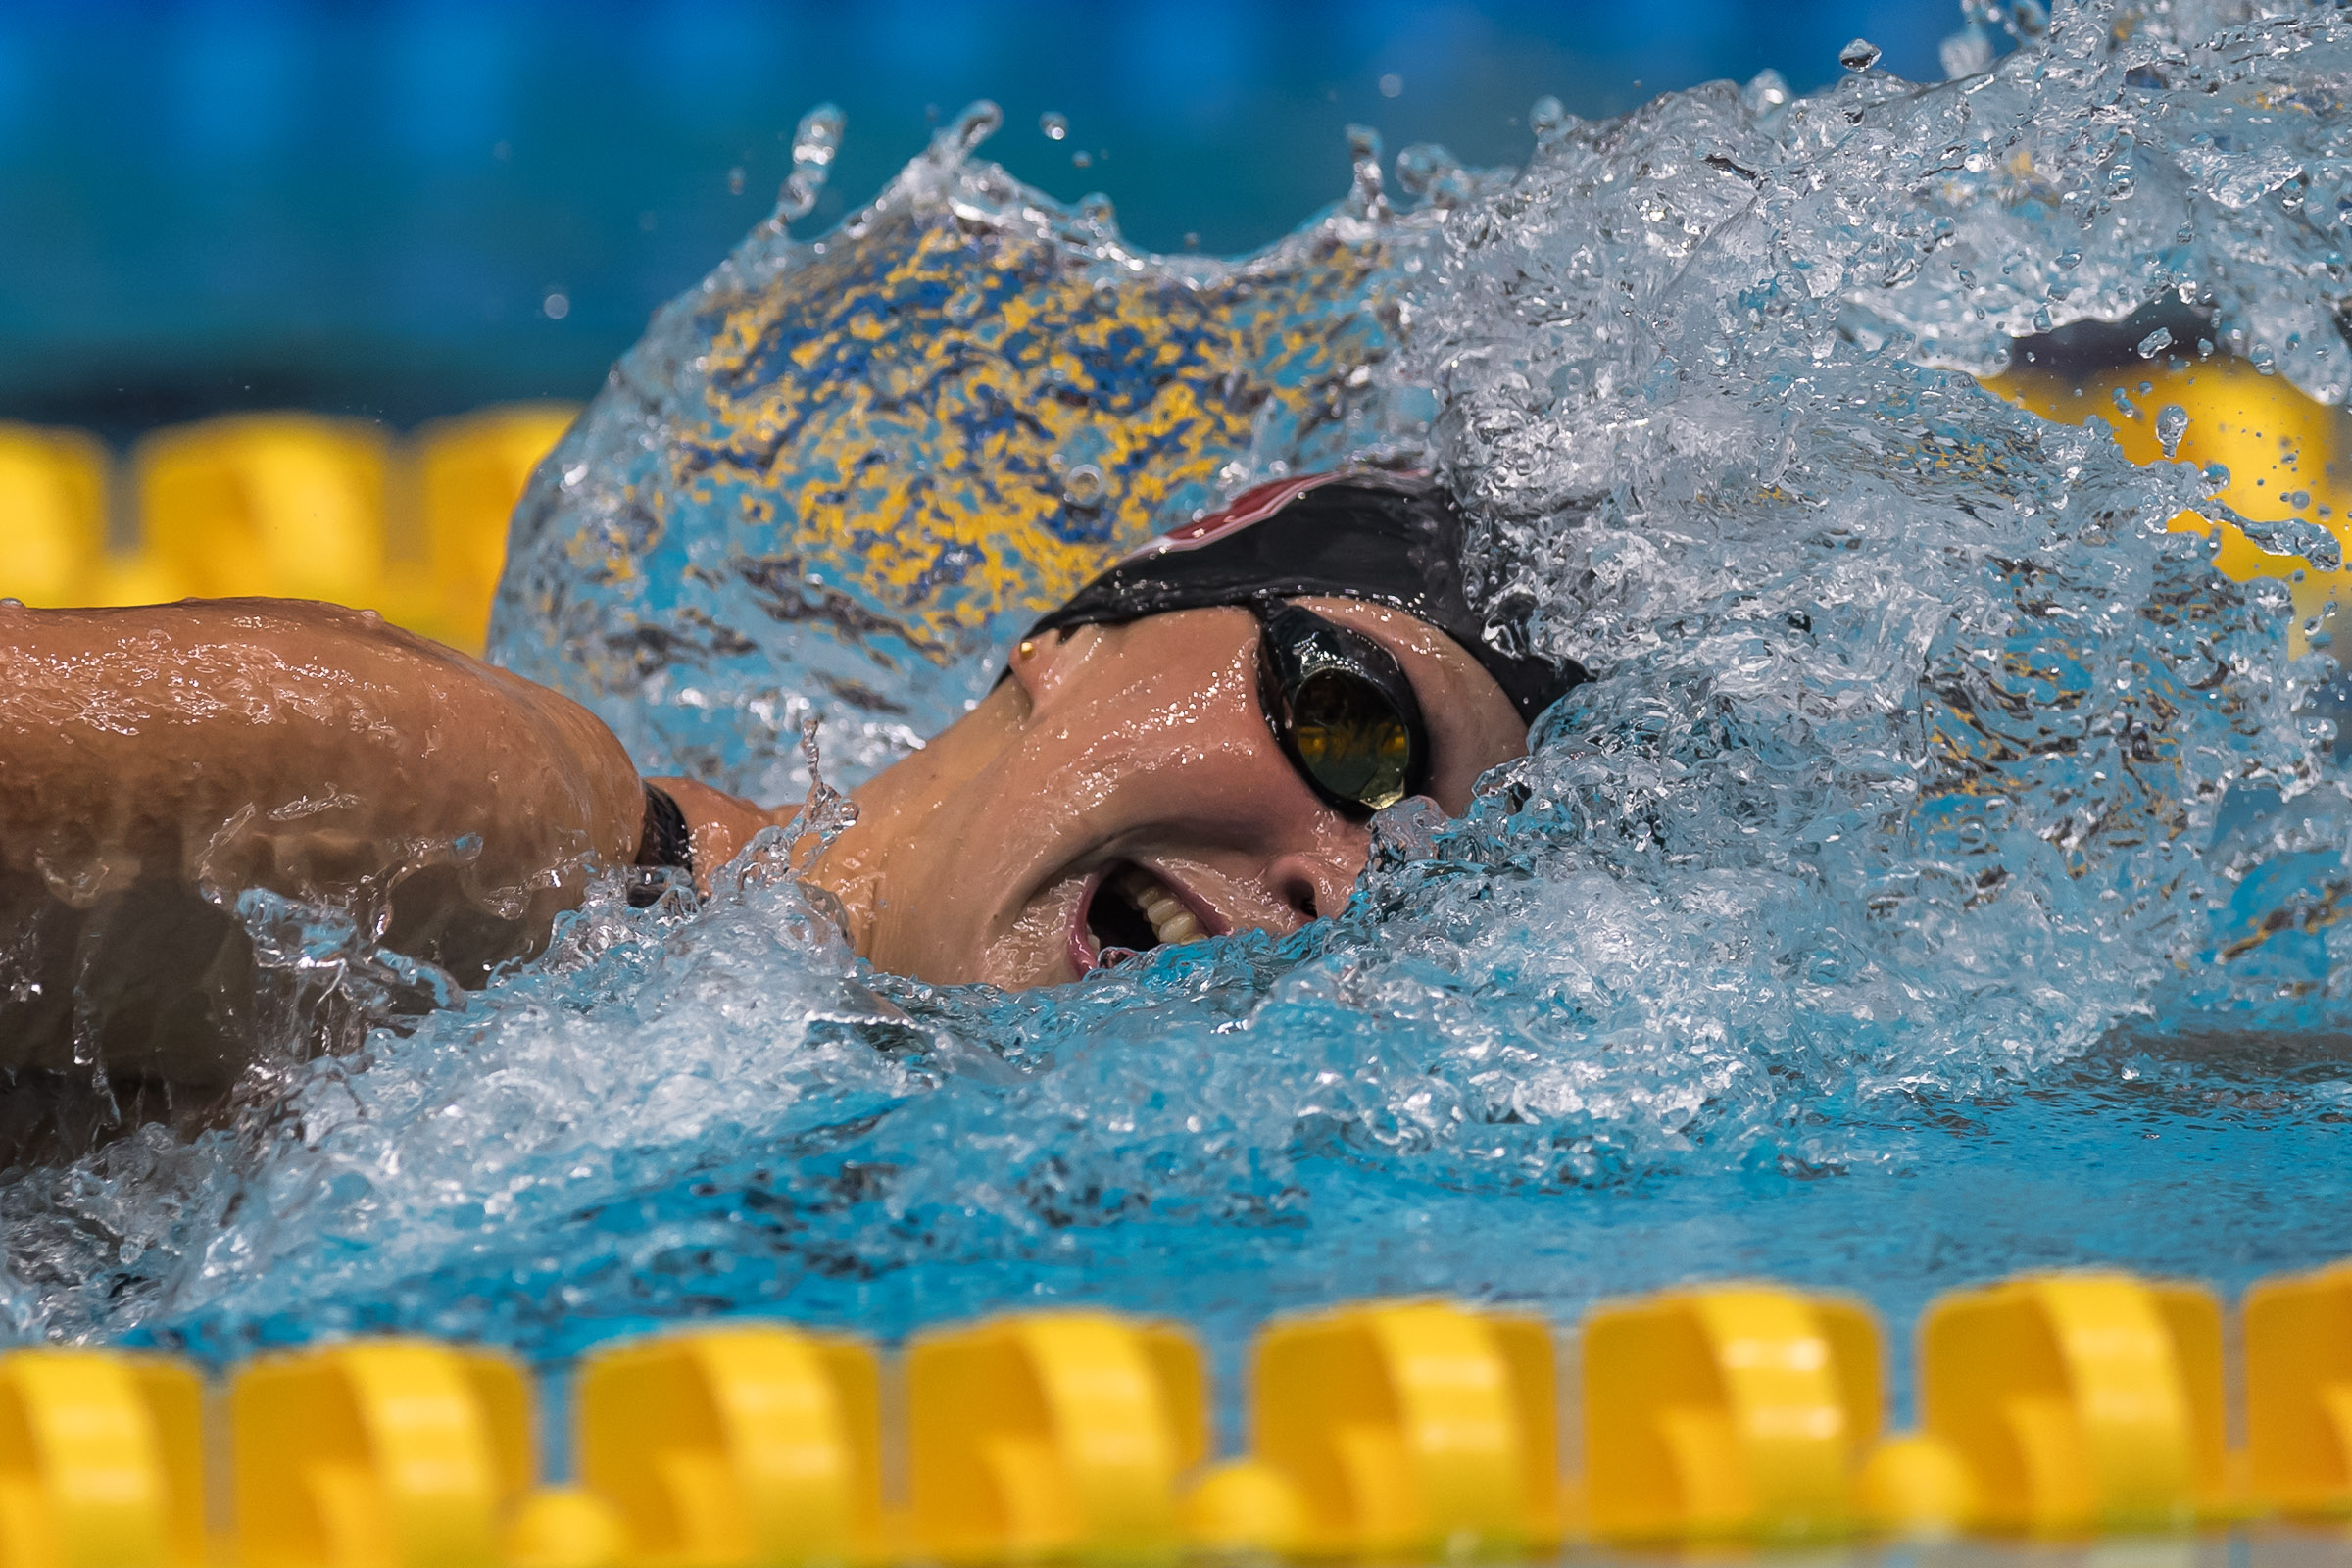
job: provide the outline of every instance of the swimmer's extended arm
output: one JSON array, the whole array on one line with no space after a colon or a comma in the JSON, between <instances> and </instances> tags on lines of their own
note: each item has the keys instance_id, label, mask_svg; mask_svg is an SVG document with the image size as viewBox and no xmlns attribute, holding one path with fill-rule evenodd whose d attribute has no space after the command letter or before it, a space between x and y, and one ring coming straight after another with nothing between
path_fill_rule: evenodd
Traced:
<instances>
[{"instance_id":1,"label":"swimmer's extended arm","mask_svg":"<svg viewBox=\"0 0 2352 1568\"><path fill-rule=\"evenodd\" d=\"M136 888L266 889L343 905L389 919L393 943L465 972L537 944L556 911L576 902L589 861L625 865L635 857L646 805L626 750L595 716L567 699L359 612L305 602L249 599L117 610L0 609L0 876L37 879L53 897L79 907ZM751 806L688 781L665 781L693 830L698 867L708 873L769 818Z\"/></svg>"}]
</instances>

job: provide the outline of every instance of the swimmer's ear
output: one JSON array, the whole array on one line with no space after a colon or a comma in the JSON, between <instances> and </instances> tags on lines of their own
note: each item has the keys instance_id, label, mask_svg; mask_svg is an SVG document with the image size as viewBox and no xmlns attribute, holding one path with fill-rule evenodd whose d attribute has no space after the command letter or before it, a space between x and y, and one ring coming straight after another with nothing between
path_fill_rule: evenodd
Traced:
<instances>
[{"instance_id":1,"label":"swimmer's ear","mask_svg":"<svg viewBox=\"0 0 2352 1568\"><path fill-rule=\"evenodd\" d=\"M1105 628L1090 625L1026 638L1016 645L1009 661L1009 673L1026 691L1034 710L1049 707L1105 646Z\"/></svg>"}]
</instances>

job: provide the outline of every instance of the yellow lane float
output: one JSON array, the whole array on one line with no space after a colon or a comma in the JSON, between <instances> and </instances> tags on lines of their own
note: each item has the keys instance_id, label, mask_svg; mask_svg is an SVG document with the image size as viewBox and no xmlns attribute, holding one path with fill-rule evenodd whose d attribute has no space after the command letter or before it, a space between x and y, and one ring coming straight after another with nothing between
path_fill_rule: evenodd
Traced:
<instances>
[{"instance_id":1,"label":"yellow lane float","mask_svg":"<svg viewBox=\"0 0 2352 1568\"><path fill-rule=\"evenodd\" d=\"M504 554L509 517L531 472L575 419L575 405L525 402L433 422L402 441L372 422L296 414L237 415L155 432L139 443L130 460L130 528L113 523L113 466L104 446L83 432L0 423L0 504L18 523L0 542L0 594L43 605L157 603L184 596L291 595L376 609L392 620L465 649L480 649ZM2352 538L2352 416L2313 400L2241 358L2168 356L2065 371L2021 352L2019 368L1984 383L2004 399L2057 422L2104 421L2132 462L2180 461L2228 471L2215 499L2251 521L2306 519ZM2288 581L2295 609L2290 651L2300 656L2332 603L2352 600L2344 572L2258 545L2236 524L2186 510L2171 525L2217 536L2215 567L2236 582L2266 577Z\"/></svg>"},{"instance_id":2,"label":"yellow lane float","mask_svg":"<svg viewBox=\"0 0 2352 1568\"><path fill-rule=\"evenodd\" d=\"M2109 426L2126 457L2140 465L2172 460L2228 471L2214 498L2249 521L2274 522L2297 518L2326 527L2343 544L2352 532L2352 415L2310 398L2285 379L2236 358L2137 360L2074 374L2029 365L1984 383L2006 400L2054 421L2080 425L2096 416ZM2295 611L2289 652L2299 658L2333 604L2352 604L2352 579L2342 570L2324 570L2302 555L2267 550L2229 520L2214 520L2191 509L2174 516L2171 528L2217 536L2214 565L2233 582L2272 578L2288 582Z\"/></svg>"},{"instance_id":3,"label":"yellow lane float","mask_svg":"<svg viewBox=\"0 0 2352 1568\"><path fill-rule=\"evenodd\" d=\"M379 611L386 618L461 648L480 650L505 549L509 517L531 472L577 415L571 405L538 403L501 407L428 424L405 442L371 421L293 414L237 415L156 431L136 444L122 482L103 444L78 431L0 423L0 503L13 524L0 532L0 594L46 606L166 603L184 597L279 596L318 599ZM127 498L128 529L114 526L117 495Z\"/></svg>"},{"instance_id":4,"label":"yellow lane float","mask_svg":"<svg viewBox=\"0 0 2352 1568\"><path fill-rule=\"evenodd\" d=\"M2264 1282L2249 1291L2244 1305L2245 1386L2249 1483L2255 1501L2289 1515L2352 1517L2352 1262L2313 1273Z\"/></svg>"},{"instance_id":5,"label":"yellow lane float","mask_svg":"<svg viewBox=\"0 0 2352 1568\"><path fill-rule=\"evenodd\" d=\"M1472 1552L1490 1555L1531 1554L1560 1541L1558 1448L1552 1347L1546 1327L1538 1319L1434 1301L1367 1302L1274 1324L1261 1336L1252 1361L1250 1453L1209 1470L1195 1490L1187 1511L1193 1535L1203 1545L1329 1558L1442 1560Z\"/></svg>"},{"instance_id":6,"label":"yellow lane float","mask_svg":"<svg viewBox=\"0 0 2352 1568\"><path fill-rule=\"evenodd\" d=\"M105 592L104 564L108 557L109 455L101 442L78 431L0 422L0 514L9 520L0 530L0 594L39 605L82 604Z\"/></svg>"},{"instance_id":7,"label":"yellow lane float","mask_svg":"<svg viewBox=\"0 0 2352 1568\"><path fill-rule=\"evenodd\" d=\"M814 1334L779 1324L742 1324L662 1337L599 1352L587 1359L578 1382L575 1456L580 1488L541 1497L525 1522L522 1555L547 1568L592 1568L610 1554L634 1563L784 1565L875 1560L882 1556L878 1361L871 1348L847 1336Z\"/></svg>"},{"instance_id":8,"label":"yellow lane float","mask_svg":"<svg viewBox=\"0 0 2352 1568\"><path fill-rule=\"evenodd\" d=\"M2244 1452L2230 1452L2223 1305L2204 1288L2106 1271L2043 1272L1951 1293L1931 1303L1918 1330L1919 1430L1883 1438L1883 1340L1860 1303L1756 1282L1689 1287L1594 1309L1563 1378L1547 1325L1519 1313L1435 1300L1362 1301L1270 1323L1252 1356L1246 1451L1213 1460L1202 1356L1179 1326L1088 1309L1024 1312L919 1333L896 1358L854 1337L752 1320L690 1327L592 1351L573 1386L572 1479L545 1477L525 1374L497 1353L411 1339L359 1340L259 1358L232 1373L210 1420L197 1374L161 1356L34 1347L0 1353L0 1546L12 1568L879 1568L897 1564L1166 1564L1200 1556L1376 1564L1547 1556L1563 1544L1706 1551L1963 1535L2023 1541L2173 1540L2266 1519L2340 1522L2352 1506L2352 1262L2255 1285L2242 1313ZM1561 1390L1574 1405L1582 1467L1561 1463Z\"/></svg>"},{"instance_id":9,"label":"yellow lane float","mask_svg":"<svg viewBox=\"0 0 2352 1568\"><path fill-rule=\"evenodd\" d=\"M1592 1535L1612 1544L1832 1541L1858 1533L1856 1480L1883 1427L1882 1352L1876 1322L1860 1303L1764 1285L1730 1285L1679 1292L1599 1309L1583 1327L1585 1509Z\"/></svg>"}]
</instances>

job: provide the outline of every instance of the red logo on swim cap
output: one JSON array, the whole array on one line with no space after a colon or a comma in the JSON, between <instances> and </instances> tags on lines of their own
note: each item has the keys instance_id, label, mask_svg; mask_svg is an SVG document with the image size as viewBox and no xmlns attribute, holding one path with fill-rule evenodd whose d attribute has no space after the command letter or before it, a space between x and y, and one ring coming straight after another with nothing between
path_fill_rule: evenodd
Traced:
<instances>
[{"instance_id":1,"label":"red logo on swim cap","mask_svg":"<svg viewBox=\"0 0 2352 1568\"><path fill-rule=\"evenodd\" d=\"M1151 540L1120 561L1119 565L1167 553L1196 550L1271 516L1300 494L1350 475L1346 469L1266 483L1248 490L1225 507Z\"/></svg>"}]
</instances>

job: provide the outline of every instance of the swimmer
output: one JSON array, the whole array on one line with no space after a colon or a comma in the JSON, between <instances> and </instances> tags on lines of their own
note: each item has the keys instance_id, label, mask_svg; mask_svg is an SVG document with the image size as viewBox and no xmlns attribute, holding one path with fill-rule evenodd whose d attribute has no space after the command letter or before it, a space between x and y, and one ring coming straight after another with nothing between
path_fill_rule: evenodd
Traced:
<instances>
[{"instance_id":1,"label":"swimmer","mask_svg":"<svg viewBox=\"0 0 2352 1568\"><path fill-rule=\"evenodd\" d=\"M294 601L245 600L109 610L0 609L0 1068L85 1069L196 1085L233 1080L260 1000L246 928L220 906L252 889L345 909L389 947L477 985L497 963L536 950L596 864L679 869L706 880L761 830L792 817L684 778L640 779L619 740L576 703L359 612ZM858 815L806 873L837 901L855 950L878 967L941 984L1058 985L1139 951L1239 931L1288 932L1342 907L1366 861L1372 813L1416 794L1459 814L1484 771L1523 752L1532 720L1584 671L1517 652L1469 609L1460 574L1461 517L1440 488L1419 478L1355 469L1270 484L1129 556L1019 639L1003 678L969 713L854 793Z\"/></svg>"}]
</instances>

